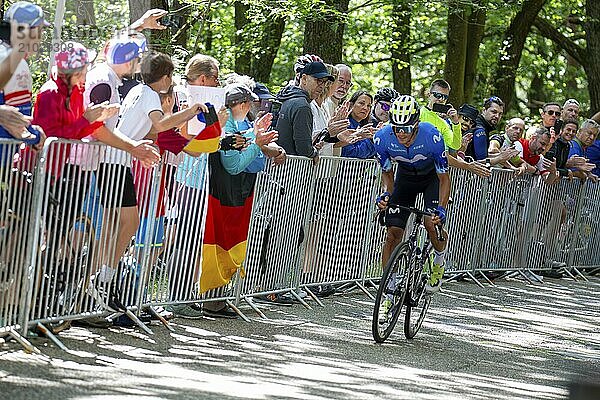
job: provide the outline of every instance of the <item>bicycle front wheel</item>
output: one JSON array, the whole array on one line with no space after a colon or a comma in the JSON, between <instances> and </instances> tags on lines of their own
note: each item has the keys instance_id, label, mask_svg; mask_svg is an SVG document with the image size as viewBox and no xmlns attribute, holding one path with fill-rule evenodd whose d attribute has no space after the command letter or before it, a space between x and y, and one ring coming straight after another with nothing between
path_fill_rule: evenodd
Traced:
<instances>
[{"instance_id":1,"label":"bicycle front wheel","mask_svg":"<svg viewBox=\"0 0 600 400\"><path fill-rule=\"evenodd\" d=\"M421 327L430 304L432 296L425 291L425 287L427 280L427 275L425 271L431 271L431 257L425 257L425 268L420 267L422 264L416 259L411 260L408 276L408 288L406 298L407 305L404 324L404 331L406 338L413 339Z\"/></svg>"},{"instance_id":2,"label":"bicycle front wheel","mask_svg":"<svg viewBox=\"0 0 600 400\"><path fill-rule=\"evenodd\" d=\"M408 243L404 242L395 248L384 270L375 301L372 324L372 333L376 342L381 343L385 341L391 334L401 313L407 290L408 282L406 273L410 257L410 253Z\"/></svg>"}]
</instances>

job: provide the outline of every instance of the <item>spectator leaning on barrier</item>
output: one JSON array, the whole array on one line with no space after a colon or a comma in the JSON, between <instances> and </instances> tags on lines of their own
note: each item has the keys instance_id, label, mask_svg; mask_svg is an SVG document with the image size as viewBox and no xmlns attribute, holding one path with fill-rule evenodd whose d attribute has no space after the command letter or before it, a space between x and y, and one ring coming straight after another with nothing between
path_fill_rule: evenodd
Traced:
<instances>
[{"instance_id":1,"label":"spectator leaning on barrier","mask_svg":"<svg viewBox=\"0 0 600 400\"><path fill-rule=\"evenodd\" d=\"M321 141L322 137L321 133L326 130L333 115L330 115L328 109L324 107L323 102L330 96L334 83L338 76L339 72L336 67L329 64L326 64L328 71L334 79L334 81L327 80L324 87L321 95L311 101L310 105L313 116L313 134L312 136L313 144L319 151L319 155L328 156L334 156L334 150L333 143L323 142Z\"/></svg>"},{"instance_id":2,"label":"spectator leaning on barrier","mask_svg":"<svg viewBox=\"0 0 600 400\"><path fill-rule=\"evenodd\" d=\"M527 163L527 172L533 174L538 174L543 176L546 183L551 184L555 182L559 178L556 169L556 162L554 161L546 160L542 155L549 143L550 139L550 135L549 130L541 127L537 127L529 139L522 138L518 139L521 144L522 148L520 155L523 162Z\"/></svg>"},{"instance_id":3,"label":"spectator leaning on barrier","mask_svg":"<svg viewBox=\"0 0 600 400\"><path fill-rule=\"evenodd\" d=\"M32 93L33 79L27 62L24 58L37 51L42 37L43 28L50 25L44 18L44 13L41 7L25 1L13 3L4 14L4 21L11 23L10 40L15 43L11 49L8 43L0 43L0 57L4 58L8 64L3 63L5 75L10 77L2 87L0 94L0 105L4 106L2 113L6 118L0 122L0 138L15 138L23 140L29 144L43 143L44 131L26 126L24 131L22 127L24 121L15 114L16 109L5 106L15 107L21 115L30 117L32 113ZM15 121L15 125L9 121Z\"/></svg>"},{"instance_id":4,"label":"spectator leaning on barrier","mask_svg":"<svg viewBox=\"0 0 600 400\"><path fill-rule=\"evenodd\" d=\"M600 176L600 134L598 134L595 140L592 145L587 148L584 155L588 158L589 162L595 165L595 167L592 171L593 175ZM595 122L597 121L591 120Z\"/></svg>"},{"instance_id":5,"label":"spectator leaning on barrier","mask_svg":"<svg viewBox=\"0 0 600 400\"><path fill-rule=\"evenodd\" d=\"M353 140L349 143L343 143L341 157L348 157L364 159L374 158L376 154L375 148L373 142L373 137L375 133L382 126L374 127L370 124L370 114L373 97L364 90L359 90L352 95L348 102L350 108L350 112L348 118L349 123L348 128L356 131L353 135L355 140Z\"/></svg>"},{"instance_id":6,"label":"spectator leaning on barrier","mask_svg":"<svg viewBox=\"0 0 600 400\"><path fill-rule=\"evenodd\" d=\"M392 88L380 88L376 93L373 100L374 102L371 115L371 122L373 127L377 127L381 123L388 123L389 119L389 112L391 105L392 101L399 96L398 92Z\"/></svg>"},{"instance_id":7,"label":"spectator leaning on barrier","mask_svg":"<svg viewBox=\"0 0 600 400\"><path fill-rule=\"evenodd\" d=\"M503 151L513 148L519 152L514 157L499 165L507 168L511 168L520 164L520 157L519 155L522 151L522 146L519 140L523 135L525 128L525 122L520 118L511 118L506 124L504 134L495 134L490 137L490 143L488 153L491 156L499 154ZM520 167L520 173L526 172L524 167Z\"/></svg>"},{"instance_id":8,"label":"spectator leaning on barrier","mask_svg":"<svg viewBox=\"0 0 600 400\"><path fill-rule=\"evenodd\" d=\"M332 117L336 112L337 108L341 106L349 91L353 87L352 76L352 72L350 67L344 64L338 64L334 66L338 69L338 75L337 79L334 83L333 90L330 97L329 97L323 102L324 106Z\"/></svg>"},{"instance_id":9,"label":"spectator leaning on barrier","mask_svg":"<svg viewBox=\"0 0 600 400\"><path fill-rule=\"evenodd\" d=\"M150 53L145 55L141 63L141 72L144 84L136 86L130 90L123 104L116 130L134 140L144 139L152 130L162 132L181 125L202 112L208 113L206 106L197 104L166 117L162 109L159 93L167 91L171 85L174 66L170 58L166 55L158 53ZM98 186L102 194L105 213L108 217L108 225L118 226L115 237L108 242L114 242L114 255L111 259L105 258L102 269L90 286L90 292L101 305L106 297L100 293L103 287L97 284L114 283L115 269L137 230L140 222L136 196L131 169L131 161L120 150L107 152L97 174ZM124 182L122 197L117 196L109 201L104 200L115 190L115 182ZM103 231L112 233L112 229L107 228ZM109 305L105 304L106 308L111 308ZM113 294L118 295L113 289Z\"/></svg>"},{"instance_id":10,"label":"spectator leaning on barrier","mask_svg":"<svg viewBox=\"0 0 600 400\"><path fill-rule=\"evenodd\" d=\"M278 144L285 149L286 153L290 155L298 155L313 158L317 156L319 152L312 146L313 118L310 101L320 96L327 80L334 80L328 72L324 64L320 62L313 62L306 65L300 74L300 81L299 86L288 86L279 93L277 98L282 104L276 126L279 136Z\"/></svg>"},{"instance_id":11,"label":"spectator leaning on barrier","mask_svg":"<svg viewBox=\"0 0 600 400\"><path fill-rule=\"evenodd\" d=\"M599 133L600 125L593 120L587 119L581 126L577 132L576 137L573 138L568 157L571 162L569 166L574 175L582 179L588 178L595 182L599 177L593 172L596 168L596 163L589 160L588 151L594 144Z\"/></svg>"},{"instance_id":12,"label":"spectator leaning on barrier","mask_svg":"<svg viewBox=\"0 0 600 400\"><path fill-rule=\"evenodd\" d=\"M69 139L81 139L96 133L98 129L104 126L103 122L110 119L117 114L119 109L118 104L99 104L85 108L83 95L88 66L96 54L90 52L81 44L74 42L65 42L63 50L55 53L56 68L51 77L41 88L37 96L33 121L42 127L48 136ZM63 160L52 170L59 176Z\"/></svg>"},{"instance_id":13,"label":"spectator leaning on barrier","mask_svg":"<svg viewBox=\"0 0 600 400\"><path fill-rule=\"evenodd\" d=\"M210 190L208 204L206 225L202 251L202 273L200 281L200 291L205 292L228 284L234 274L240 269L246 253L246 244L253 202L253 192L257 174L264 169L267 157L272 159L275 164L282 164L286 158L286 153L282 148L274 143L277 138L277 131L269 130L272 120L272 114L266 114L253 125L247 118L251 102L258 98L248 87L241 85L233 85L227 88L225 103L230 115L225 128L226 133L232 134L241 132L249 145L240 151L236 150L220 151L209 156L210 176L209 182ZM203 311L206 316L231 318L237 315L223 302L208 302L203 305Z\"/></svg>"},{"instance_id":14,"label":"spectator leaning on barrier","mask_svg":"<svg viewBox=\"0 0 600 400\"><path fill-rule=\"evenodd\" d=\"M559 135L550 149L544 156L547 160L556 160L556 167L558 172L561 177L573 177L573 172L569 168L572 166L569 159L570 158L569 154L571 149L572 143L571 143L577 133L578 127L578 122L575 120L564 120Z\"/></svg>"},{"instance_id":15,"label":"spectator leaning on barrier","mask_svg":"<svg viewBox=\"0 0 600 400\"><path fill-rule=\"evenodd\" d=\"M485 100L482 113L478 115L471 143L467 147L466 154L477 161L481 161L485 160L487 164L500 164L514 157L517 153L510 149L506 150L495 156L488 158L489 138L491 132L495 130L504 112L504 103L498 96L493 96Z\"/></svg>"}]
</instances>

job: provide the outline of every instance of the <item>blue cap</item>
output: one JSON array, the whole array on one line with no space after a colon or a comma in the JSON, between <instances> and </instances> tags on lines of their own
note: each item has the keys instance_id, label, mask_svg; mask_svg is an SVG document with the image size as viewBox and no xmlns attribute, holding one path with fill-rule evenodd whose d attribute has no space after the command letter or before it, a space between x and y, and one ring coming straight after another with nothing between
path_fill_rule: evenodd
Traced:
<instances>
[{"instance_id":1,"label":"blue cap","mask_svg":"<svg viewBox=\"0 0 600 400\"><path fill-rule=\"evenodd\" d=\"M11 5L4 15L4 21L14 21L20 24L29 25L30 27L47 26L51 26L44 18L44 13L41 7L32 3L25 1L20 1Z\"/></svg>"},{"instance_id":2,"label":"blue cap","mask_svg":"<svg viewBox=\"0 0 600 400\"><path fill-rule=\"evenodd\" d=\"M110 64L124 64L134 59L139 57L141 49L134 39L122 38L114 39L110 40L105 52L107 62Z\"/></svg>"},{"instance_id":3,"label":"blue cap","mask_svg":"<svg viewBox=\"0 0 600 400\"><path fill-rule=\"evenodd\" d=\"M261 83L256 83L253 92L257 95L259 99L264 100L268 100L276 98L273 96L265 85Z\"/></svg>"}]
</instances>

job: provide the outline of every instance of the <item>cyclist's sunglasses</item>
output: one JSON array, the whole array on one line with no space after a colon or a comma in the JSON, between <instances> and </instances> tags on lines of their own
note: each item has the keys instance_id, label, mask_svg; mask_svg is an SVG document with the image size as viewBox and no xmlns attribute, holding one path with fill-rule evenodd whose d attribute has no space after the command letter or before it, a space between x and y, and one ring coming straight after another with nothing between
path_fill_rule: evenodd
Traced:
<instances>
[{"instance_id":1,"label":"cyclist's sunglasses","mask_svg":"<svg viewBox=\"0 0 600 400\"><path fill-rule=\"evenodd\" d=\"M433 97L439 100L448 100L449 96L450 95L438 92L432 91L431 94Z\"/></svg>"},{"instance_id":2,"label":"cyclist's sunglasses","mask_svg":"<svg viewBox=\"0 0 600 400\"><path fill-rule=\"evenodd\" d=\"M394 133L394 134L398 135L399 134L410 134L413 132L414 128L415 127L411 125L401 126L392 125L392 129Z\"/></svg>"}]
</instances>

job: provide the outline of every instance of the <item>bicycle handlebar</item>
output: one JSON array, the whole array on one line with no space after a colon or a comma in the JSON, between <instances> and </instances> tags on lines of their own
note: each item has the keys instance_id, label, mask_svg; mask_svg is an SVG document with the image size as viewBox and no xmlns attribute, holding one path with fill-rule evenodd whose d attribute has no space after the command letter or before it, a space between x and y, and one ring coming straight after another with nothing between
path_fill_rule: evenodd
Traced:
<instances>
[{"instance_id":1,"label":"bicycle handlebar","mask_svg":"<svg viewBox=\"0 0 600 400\"><path fill-rule=\"evenodd\" d=\"M391 207L400 209L414 214L419 216L432 217L438 215L434 212L425 211L418 209L414 207L409 207L392 204L388 204L388 208ZM438 241L443 242L446 240L443 234L442 225L434 225L437 236Z\"/></svg>"}]
</instances>

